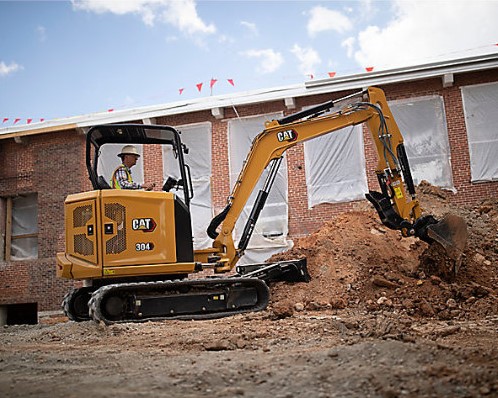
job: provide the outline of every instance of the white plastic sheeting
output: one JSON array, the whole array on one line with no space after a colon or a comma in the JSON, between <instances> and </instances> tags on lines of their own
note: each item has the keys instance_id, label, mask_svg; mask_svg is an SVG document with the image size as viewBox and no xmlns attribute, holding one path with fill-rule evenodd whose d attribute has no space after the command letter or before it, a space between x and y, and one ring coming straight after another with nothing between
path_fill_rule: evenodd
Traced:
<instances>
[{"instance_id":1,"label":"white plastic sheeting","mask_svg":"<svg viewBox=\"0 0 498 398\"><path fill-rule=\"evenodd\" d=\"M292 241L287 240L288 230L288 197L287 174L287 163L284 157L269 196L257 222L244 257L240 260L239 264L262 262L274 254L292 248ZM264 130L265 121L280 118L282 113L228 120L230 172L230 183L233 187L251 147L253 139ZM247 202L235 228L235 241L239 240L254 203L257 194L262 187L268 174L268 170L265 170L252 194Z\"/></svg>"},{"instance_id":2,"label":"white plastic sheeting","mask_svg":"<svg viewBox=\"0 0 498 398\"><path fill-rule=\"evenodd\" d=\"M105 144L100 148L99 161L97 168L97 173L105 178L105 179L111 186L111 181L114 170L121 164L121 159L117 156L121 151L125 144ZM140 184L144 183L143 158L141 155L135 166L131 169L133 181ZM142 145L135 145L138 151L142 155L143 153Z\"/></svg>"},{"instance_id":3,"label":"white plastic sheeting","mask_svg":"<svg viewBox=\"0 0 498 398\"><path fill-rule=\"evenodd\" d=\"M15 197L12 201L12 230L11 253L11 260L21 260L34 259L38 258L38 237L22 237L22 235L30 235L38 233L38 215L37 194L30 195Z\"/></svg>"},{"instance_id":4,"label":"white plastic sheeting","mask_svg":"<svg viewBox=\"0 0 498 398\"><path fill-rule=\"evenodd\" d=\"M358 125L341 129L331 133L303 143L304 145L306 180L308 195L308 207L311 208L321 203L333 203L364 199L364 194L368 192L368 185L365 170L365 159L363 141L362 126Z\"/></svg>"},{"instance_id":5,"label":"white plastic sheeting","mask_svg":"<svg viewBox=\"0 0 498 398\"><path fill-rule=\"evenodd\" d=\"M389 105L404 139L406 152L415 185L424 179L436 186L454 189L452 175L451 160L443 98L439 96L429 96L389 102Z\"/></svg>"},{"instance_id":6,"label":"white plastic sheeting","mask_svg":"<svg viewBox=\"0 0 498 398\"><path fill-rule=\"evenodd\" d=\"M471 171L471 182L498 180L498 83L492 83L486 84L463 87L462 92L466 125L470 155Z\"/></svg>"},{"instance_id":7,"label":"white plastic sheeting","mask_svg":"<svg viewBox=\"0 0 498 398\"><path fill-rule=\"evenodd\" d=\"M207 235L206 230L213 216L211 201L211 136L211 123L202 123L198 124L179 126L176 127L181 133L182 142L188 147L189 153L185 155L185 162L189 165L191 174L194 196L190 204L194 242L194 249L200 249L210 247L212 241ZM163 146L163 174L165 181L170 175L176 179L180 179L180 172L178 166L178 161L174 157L171 147L167 146ZM179 196L183 199L183 192L178 192Z\"/></svg>"}]
</instances>

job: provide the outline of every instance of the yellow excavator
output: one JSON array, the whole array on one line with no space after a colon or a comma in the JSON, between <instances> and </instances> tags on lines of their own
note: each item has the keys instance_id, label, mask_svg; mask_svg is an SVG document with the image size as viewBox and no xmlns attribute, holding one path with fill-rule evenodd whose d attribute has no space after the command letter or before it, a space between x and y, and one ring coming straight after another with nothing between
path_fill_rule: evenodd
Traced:
<instances>
[{"instance_id":1,"label":"yellow excavator","mask_svg":"<svg viewBox=\"0 0 498 398\"><path fill-rule=\"evenodd\" d=\"M273 281L310 281L305 259L235 267L246 249L260 213L264 206L285 151L302 142L351 126L366 123L378 153L376 173L381 192L370 191L366 196L376 209L383 224L392 229L399 230L404 237L414 236L444 249L447 256L457 269L466 243L467 234L464 220L451 214L439 221L431 215L423 215L416 194L401 134L381 89L372 87L360 92L266 123L264 130L255 138L223 211L214 217L206 231L213 240L212 247L194 251L190 205L193 193L189 167L183 158L188 149L181 141L180 132L169 126L130 124L101 125L92 127L87 133L86 148L86 163L93 190L68 196L65 202L66 251L57 255L57 277L83 281L82 287L70 291L63 300L64 313L72 320L82 321L91 319L107 323L170 319L209 319L265 309L269 301L268 284ZM160 191L124 190L112 189L98 173L98 163L102 145L111 144L156 144L170 147L178 164L180 179L169 177ZM235 224L262 174L268 168L265 184L258 194L237 246L233 236ZM208 269L214 270L210 277L194 278L195 274Z\"/></svg>"}]
</instances>

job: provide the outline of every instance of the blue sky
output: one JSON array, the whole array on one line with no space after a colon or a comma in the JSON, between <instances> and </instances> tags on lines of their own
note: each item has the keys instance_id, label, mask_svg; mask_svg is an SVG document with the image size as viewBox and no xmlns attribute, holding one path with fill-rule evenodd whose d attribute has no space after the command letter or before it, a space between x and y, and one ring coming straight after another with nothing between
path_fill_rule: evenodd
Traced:
<instances>
[{"instance_id":1,"label":"blue sky","mask_svg":"<svg viewBox=\"0 0 498 398\"><path fill-rule=\"evenodd\" d=\"M332 71L338 76L364 73L367 66L378 70L498 52L498 1L447 1L369 0L347 1L228 1L174 0L77 0L72 1L0 1L0 128L11 126L17 118L17 124L79 115L116 109L124 109L229 93L283 86L326 77ZM218 79L210 91L211 79ZM195 86L204 83L201 92Z\"/></svg>"}]
</instances>

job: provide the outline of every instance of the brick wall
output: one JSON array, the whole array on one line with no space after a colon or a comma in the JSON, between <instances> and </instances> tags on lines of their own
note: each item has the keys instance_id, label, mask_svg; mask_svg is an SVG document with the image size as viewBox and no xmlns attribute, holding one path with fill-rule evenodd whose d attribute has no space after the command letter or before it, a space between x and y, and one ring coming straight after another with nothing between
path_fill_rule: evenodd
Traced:
<instances>
[{"instance_id":1,"label":"brick wall","mask_svg":"<svg viewBox=\"0 0 498 398\"><path fill-rule=\"evenodd\" d=\"M38 223L39 259L35 261L9 262L0 262L0 304L32 302L38 302L40 310L57 309L64 294L73 283L55 278L55 253L64 250L63 205L64 199L68 194L92 189L86 173L84 137L72 130L23 138L21 143L15 143L13 139L0 140L0 196L5 197L28 193L37 193L39 210ZM469 157L460 86L498 81L498 70L456 75L454 87L443 88L441 79L429 79L421 81L381 86L389 101L431 95L440 95L444 100L452 162L454 185L458 192L450 198L456 204L472 204L490 196L498 197L498 182L471 184ZM216 214L226 206L226 198L230 194L227 119L277 112L288 114L298 111L303 107L320 103L350 94L345 92L296 99L296 109L286 110L283 100L268 103L224 109L224 119L216 119L207 111L157 118L156 123L176 126L209 121L212 127L212 202ZM302 236L313 232L334 215L353 209L355 203L322 204L308 210L303 144L287 151L289 195L289 229L291 237ZM160 147L154 146L144 149L144 169L146 182L162 182L162 159ZM375 173L377 158L369 133L365 132L365 153L369 188L378 189Z\"/></svg>"},{"instance_id":2,"label":"brick wall","mask_svg":"<svg viewBox=\"0 0 498 398\"><path fill-rule=\"evenodd\" d=\"M13 139L0 141L0 196L5 197L37 192L38 204L38 245L39 259L30 261L0 262L0 304L27 303L37 302L39 310L45 310L59 308L61 299L73 282L56 279L55 274L55 254L59 251L64 251L64 229L63 225L64 199L68 194L81 191L83 187L88 188L84 158L84 135L77 135L73 130L64 132L23 137L21 143L15 143Z\"/></svg>"}]
</instances>

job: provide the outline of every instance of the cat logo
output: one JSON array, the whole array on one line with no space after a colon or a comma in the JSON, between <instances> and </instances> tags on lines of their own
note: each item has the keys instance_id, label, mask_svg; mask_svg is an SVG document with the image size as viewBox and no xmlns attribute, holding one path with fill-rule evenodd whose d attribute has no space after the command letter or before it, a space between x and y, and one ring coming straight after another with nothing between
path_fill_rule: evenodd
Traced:
<instances>
[{"instance_id":1,"label":"cat logo","mask_svg":"<svg viewBox=\"0 0 498 398\"><path fill-rule=\"evenodd\" d=\"M291 142L296 140L298 135L297 132L291 129L292 130L288 130L282 131L277 133L277 138L279 142L287 141Z\"/></svg>"},{"instance_id":2,"label":"cat logo","mask_svg":"<svg viewBox=\"0 0 498 398\"><path fill-rule=\"evenodd\" d=\"M155 229L157 224L156 223L152 218L140 218L136 219L132 219L132 229L135 230L140 230L144 232L153 232Z\"/></svg>"}]
</instances>

